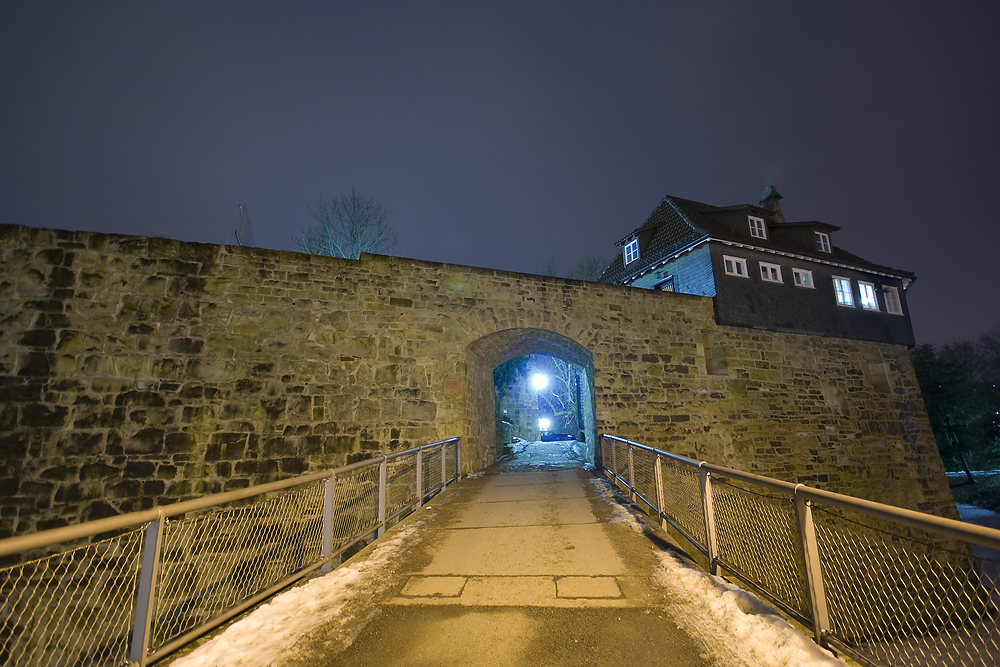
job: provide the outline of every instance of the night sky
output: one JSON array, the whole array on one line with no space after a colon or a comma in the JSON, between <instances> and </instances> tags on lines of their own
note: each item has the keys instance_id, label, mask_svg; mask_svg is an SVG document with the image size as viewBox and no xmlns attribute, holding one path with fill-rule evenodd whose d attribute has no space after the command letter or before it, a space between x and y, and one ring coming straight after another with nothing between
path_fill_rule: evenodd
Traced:
<instances>
[{"instance_id":1,"label":"night sky","mask_svg":"<svg viewBox=\"0 0 1000 667\"><path fill-rule=\"evenodd\" d=\"M611 260L617 240L641 224L666 193L722 206L756 201L762 185L776 185L788 220L822 220L842 227L833 243L871 261L915 272L919 278L908 293L916 339L937 344L977 337L1000 318L997 291L1000 245L995 194L1000 183L1000 3L994 2L357 2L35 2L7 0L0 7L0 222L65 229L160 236L207 243L223 243L232 232L239 203L247 203L257 246L290 250L292 233L310 221L307 205L355 187L391 208L401 256L526 272L541 272L552 257L565 270L587 257Z\"/></svg>"}]
</instances>

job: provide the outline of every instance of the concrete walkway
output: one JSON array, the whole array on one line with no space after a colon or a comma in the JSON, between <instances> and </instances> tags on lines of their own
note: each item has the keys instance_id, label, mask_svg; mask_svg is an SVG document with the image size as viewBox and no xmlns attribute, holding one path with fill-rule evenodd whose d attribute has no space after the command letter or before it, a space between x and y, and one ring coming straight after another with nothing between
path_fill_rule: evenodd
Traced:
<instances>
[{"instance_id":1,"label":"concrete walkway","mask_svg":"<svg viewBox=\"0 0 1000 667\"><path fill-rule=\"evenodd\" d=\"M399 585L377 603L377 610L351 646L342 652L335 641L324 641L321 632L311 634L309 646L296 645L294 664L362 666L487 665L603 665L621 662L682 667L708 664L691 638L680 631L664 610L666 601L649 580L656 564L649 540L613 519L611 507L596 497L594 477L570 457L565 443L534 443L515 460L501 465L499 473L461 482L438 507L438 520L423 529L422 539L397 569Z\"/></svg>"}]
</instances>

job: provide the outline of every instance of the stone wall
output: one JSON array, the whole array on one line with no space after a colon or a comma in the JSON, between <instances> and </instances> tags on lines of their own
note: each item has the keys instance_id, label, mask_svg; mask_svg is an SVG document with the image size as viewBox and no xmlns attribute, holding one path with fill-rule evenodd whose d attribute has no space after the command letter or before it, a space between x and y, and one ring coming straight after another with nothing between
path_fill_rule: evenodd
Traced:
<instances>
[{"instance_id":1,"label":"stone wall","mask_svg":"<svg viewBox=\"0 0 1000 667\"><path fill-rule=\"evenodd\" d=\"M492 368L523 354L554 354L586 369L592 380L597 432L610 432L683 454L952 517L954 508L905 347L716 326L709 298L379 256L353 261L258 249L185 243L169 240L0 226L0 535L18 534L282 478L456 435L462 436L465 472L492 464L497 452Z\"/></svg>"}]
</instances>

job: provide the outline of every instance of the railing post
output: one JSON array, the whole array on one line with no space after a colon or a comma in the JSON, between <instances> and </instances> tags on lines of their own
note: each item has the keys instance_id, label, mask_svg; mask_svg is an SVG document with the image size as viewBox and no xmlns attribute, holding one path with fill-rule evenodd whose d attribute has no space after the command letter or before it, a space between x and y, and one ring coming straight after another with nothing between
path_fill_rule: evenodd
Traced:
<instances>
[{"instance_id":1,"label":"railing post","mask_svg":"<svg viewBox=\"0 0 1000 667\"><path fill-rule=\"evenodd\" d=\"M822 645L824 635L830 631L831 625L825 592L818 546L812 512L812 502L795 493L794 500L804 558L806 579L809 591L813 614L814 633L816 642Z\"/></svg>"},{"instance_id":2,"label":"railing post","mask_svg":"<svg viewBox=\"0 0 1000 667\"><path fill-rule=\"evenodd\" d=\"M424 491L423 490L423 449L422 447L418 449L416 457L416 487L417 503L416 508L419 509L423 504Z\"/></svg>"},{"instance_id":3,"label":"railing post","mask_svg":"<svg viewBox=\"0 0 1000 667\"><path fill-rule=\"evenodd\" d=\"M329 478L324 481L324 503L322 533L322 548L321 557L326 561L322 567L322 572L329 572L333 569L331 561L333 548L333 517L334 495L335 473Z\"/></svg>"},{"instance_id":4,"label":"railing post","mask_svg":"<svg viewBox=\"0 0 1000 667\"><path fill-rule=\"evenodd\" d=\"M654 482L656 493L657 511L661 528L666 529L666 521L664 517L664 506L665 502L663 490L663 484L661 464L662 460L659 455L654 453L655 460L654 471Z\"/></svg>"},{"instance_id":5,"label":"railing post","mask_svg":"<svg viewBox=\"0 0 1000 667\"><path fill-rule=\"evenodd\" d=\"M699 480L702 497L705 527L710 574L714 575L718 574L718 549L711 478L711 472L704 467L704 461L699 466Z\"/></svg>"},{"instance_id":6,"label":"railing post","mask_svg":"<svg viewBox=\"0 0 1000 667\"><path fill-rule=\"evenodd\" d=\"M633 449L630 441L627 445L628 461L628 479L629 495L630 501L635 502L637 498L634 485L634 464Z\"/></svg>"},{"instance_id":7,"label":"railing post","mask_svg":"<svg viewBox=\"0 0 1000 667\"><path fill-rule=\"evenodd\" d=\"M387 487L387 458L383 456L379 468L378 510L378 515L377 519L379 526L376 533L376 538L381 538L385 532L386 509Z\"/></svg>"},{"instance_id":8,"label":"railing post","mask_svg":"<svg viewBox=\"0 0 1000 667\"><path fill-rule=\"evenodd\" d=\"M440 490L443 491L447 484L447 448L446 444L442 443L441 448L441 483Z\"/></svg>"},{"instance_id":9,"label":"railing post","mask_svg":"<svg viewBox=\"0 0 1000 667\"><path fill-rule=\"evenodd\" d=\"M611 440L611 470L614 476L618 476L617 466L616 461L616 448L614 440Z\"/></svg>"},{"instance_id":10,"label":"railing post","mask_svg":"<svg viewBox=\"0 0 1000 667\"><path fill-rule=\"evenodd\" d=\"M149 650L151 624L155 608L156 590L165 519L161 508L158 517L146 526L139 585L137 592L129 657L130 662L145 667Z\"/></svg>"},{"instance_id":11,"label":"railing post","mask_svg":"<svg viewBox=\"0 0 1000 667\"><path fill-rule=\"evenodd\" d=\"M459 481L461 478L461 467L462 462L461 458L462 440L460 436L456 441L455 448L456 446L456 481Z\"/></svg>"}]
</instances>

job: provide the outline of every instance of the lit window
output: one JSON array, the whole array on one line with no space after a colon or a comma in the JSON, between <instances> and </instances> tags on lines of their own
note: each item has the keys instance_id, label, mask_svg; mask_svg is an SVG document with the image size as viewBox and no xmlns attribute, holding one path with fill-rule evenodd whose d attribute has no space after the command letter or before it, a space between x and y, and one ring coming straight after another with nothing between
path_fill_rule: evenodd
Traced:
<instances>
[{"instance_id":1,"label":"lit window","mask_svg":"<svg viewBox=\"0 0 1000 667\"><path fill-rule=\"evenodd\" d=\"M835 289L837 304L844 306L853 306L854 304L850 280L846 278L834 277L833 280Z\"/></svg>"},{"instance_id":2,"label":"lit window","mask_svg":"<svg viewBox=\"0 0 1000 667\"><path fill-rule=\"evenodd\" d=\"M812 273L811 271L801 269L793 268L793 276L794 284L801 287L814 288Z\"/></svg>"},{"instance_id":3,"label":"lit window","mask_svg":"<svg viewBox=\"0 0 1000 667\"><path fill-rule=\"evenodd\" d=\"M861 304L864 309L879 311L874 284L859 281L859 289L861 300Z\"/></svg>"},{"instance_id":4,"label":"lit window","mask_svg":"<svg viewBox=\"0 0 1000 667\"><path fill-rule=\"evenodd\" d=\"M886 286L884 294L885 298L887 312L891 314L903 315L903 312L900 301L897 288L895 287Z\"/></svg>"},{"instance_id":5,"label":"lit window","mask_svg":"<svg viewBox=\"0 0 1000 667\"><path fill-rule=\"evenodd\" d=\"M828 234L820 232L815 232L815 236L817 248L819 250L826 253L831 253L831 247L829 238Z\"/></svg>"},{"instance_id":6,"label":"lit window","mask_svg":"<svg viewBox=\"0 0 1000 667\"><path fill-rule=\"evenodd\" d=\"M760 262L760 269L761 277L762 281L782 283L781 271L781 267L778 265L762 262Z\"/></svg>"},{"instance_id":7,"label":"lit window","mask_svg":"<svg viewBox=\"0 0 1000 667\"><path fill-rule=\"evenodd\" d=\"M749 277L747 266L747 262L745 259L728 256L723 256L726 274L743 277Z\"/></svg>"},{"instance_id":8,"label":"lit window","mask_svg":"<svg viewBox=\"0 0 1000 667\"><path fill-rule=\"evenodd\" d=\"M631 263L639 258L639 244L638 239L633 239L626 244L624 248L624 260L626 265Z\"/></svg>"},{"instance_id":9,"label":"lit window","mask_svg":"<svg viewBox=\"0 0 1000 667\"><path fill-rule=\"evenodd\" d=\"M763 219L751 216L748 216L751 236L757 238L766 239L766 231L765 224Z\"/></svg>"}]
</instances>

